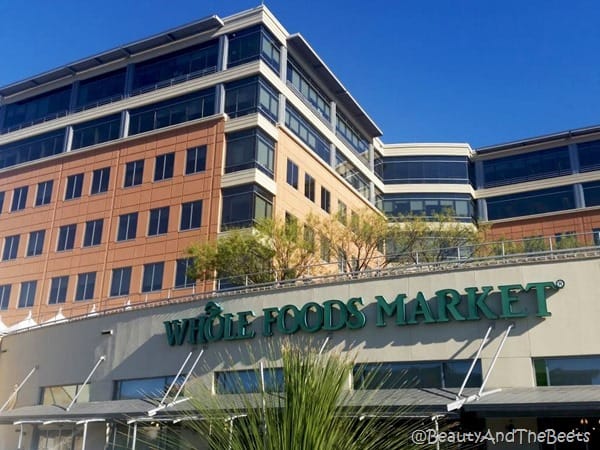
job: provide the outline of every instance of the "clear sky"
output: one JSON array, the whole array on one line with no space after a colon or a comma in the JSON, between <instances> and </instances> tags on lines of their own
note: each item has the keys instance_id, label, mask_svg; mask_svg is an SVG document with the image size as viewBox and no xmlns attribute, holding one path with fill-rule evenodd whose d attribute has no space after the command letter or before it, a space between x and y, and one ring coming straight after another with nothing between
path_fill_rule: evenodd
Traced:
<instances>
[{"instance_id":1,"label":"clear sky","mask_svg":"<svg viewBox=\"0 0 600 450\"><path fill-rule=\"evenodd\" d=\"M596 0L300 0L267 0L266 4L290 33L300 32L384 132L383 142L469 142L474 148L600 124L600 2ZM259 5L261 0L42 0L0 0L0 85L5 85L77 60L213 14L223 17Z\"/></svg>"}]
</instances>

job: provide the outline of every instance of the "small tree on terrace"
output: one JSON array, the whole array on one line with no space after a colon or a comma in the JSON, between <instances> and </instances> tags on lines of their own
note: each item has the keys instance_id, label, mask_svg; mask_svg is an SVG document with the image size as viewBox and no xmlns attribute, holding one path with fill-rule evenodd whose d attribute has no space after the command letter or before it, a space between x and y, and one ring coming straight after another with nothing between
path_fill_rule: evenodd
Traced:
<instances>
[{"instance_id":1,"label":"small tree on terrace","mask_svg":"<svg viewBox=\"0 0 600 450\"><path fill-rule=\"evenodd\" d=\"M331 251L341 259L344 265L344 269L349 272L359 272L364 271L371 267L384 267L388 262L381 256L386 241L395 230L389 226L388 220L382 215L369 210L364 210L356 214L353 214L349 224L337 216L331 216L322 220L319 225L320 234L329 242Z\"/></svg>"},{"instance_id":2,"label":"small tree on terrace","mask_svg":"<svg viewBox=\"0 0 600 450\"><path fill-rule=\"evenodd\" d=\"M417 215L403 216L397 218L397 223L393 226L397 229L390 236L390 246L396 255L404 255L415 262L432 262L441 261L459 256L459 252L466 252L463 256L476 251L477 245L483 241L486 228L473 226L474 224L458 222L448 210L435 215L429 220L422 216Z\"/></svg>"},{"instance_id":3,"label":"small tree on terrace","mask_svg":"<svg viewBox=\"0 0 600 450\"><path fill-rule=\"evenodd\" d=\"M215 241L195 243L186 249L186 253L194 259L187 275L196 279L213 280L217 277L227 279L233 284L254 284L270 282L274 280L271 264L274 253L273 249L267 245L250 230L232 230Z\"/></svg>"},{"instance_id":4,"label":"small tree on terrace","mask_svg":"<svg viewBox=\"0 0 600 450\"><path fill-rule=\"evenodd\" d=\"M271 263L277 280L295 279L304 275L310 265L317 263L316 252L317 248L314 234L314 230L317 225L317 219L309 215L303 225L296 219L286 220L269 218L263 219L256 224L257 233L256 237L271 249L273 254Z\"/></svg>"}]
</instances>

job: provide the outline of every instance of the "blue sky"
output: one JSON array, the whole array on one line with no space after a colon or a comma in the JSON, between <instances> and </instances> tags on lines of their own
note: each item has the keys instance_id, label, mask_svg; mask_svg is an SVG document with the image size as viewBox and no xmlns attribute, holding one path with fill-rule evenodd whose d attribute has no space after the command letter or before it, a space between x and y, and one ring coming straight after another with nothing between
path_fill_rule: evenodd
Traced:
<instances>
[{"instance_id":1,"label":"blue sky","mask_svg":"<svg viewBox=\"0 0 600 450\"><path fill-rule=\"evenodd\" d=\"M265 2L289 32L302 34L384 132L383 142L469 142L474 148L561 131L600 124L600 2L592 0L398 0L342 1L338 0L273 0ZM260 1L240 0L102 0L38 0L20 1L0 0L0 85L4 85L91 55L212 14L223 16L260 5Z\"/></svg>"}]
</instances>

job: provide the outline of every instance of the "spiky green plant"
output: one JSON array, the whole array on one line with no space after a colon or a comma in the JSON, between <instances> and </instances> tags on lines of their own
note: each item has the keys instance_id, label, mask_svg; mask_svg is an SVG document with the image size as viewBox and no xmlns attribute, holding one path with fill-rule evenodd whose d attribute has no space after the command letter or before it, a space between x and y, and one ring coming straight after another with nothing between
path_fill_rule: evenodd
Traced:
<instances>
[{"instance_id":1,"label":"spiky green plant","mask_svg":"<svg viewBox=\"0 0 600 450\"><path fill-rule=\"evenodd\" d=\"M186 425L199 437L190 439L184 448L202 448L206 445L213 449L250 450L386 450L418 448L410 440L410 433L418 423L406 419L407 410L394 410L373 401L376 390L360 391L360 399L356 398L356 392L350 389L350 374L354 365L354 358L334 351L323 354L313 345L284 343L280 350L281 371L271 368L256 371L258 393L244 393L240 383L240 392L235 394L213 394L204 387L195 386L185 394L191 398L185 409L200 420L185 421ZM264 379L275 380L280 379L279 383L265 383ZM190 436L189 430L181 434Z\"/></svg>"}]
</instances>

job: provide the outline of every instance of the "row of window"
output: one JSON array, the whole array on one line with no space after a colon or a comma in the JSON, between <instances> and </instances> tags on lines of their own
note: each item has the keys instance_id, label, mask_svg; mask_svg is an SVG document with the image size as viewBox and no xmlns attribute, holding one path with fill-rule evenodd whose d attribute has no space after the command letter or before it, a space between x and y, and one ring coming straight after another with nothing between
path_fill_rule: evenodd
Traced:
<instances>
[{"instance_id":1,"label":"row of window","mask_svg":"<svg viewBox=\"0 0 600 450\"><path fill-rule=\"evenodd\" d=\"M185 231L200 228L202 215L202 200L182 203L181 208L179 231ZM149 213L147 236L153 236L167 234L169 227L170 206L151 209ZM138 212L119 215L116 237L117 242L135 239L138 233ZM102 240L104 224L104 218L86 221L81 247L99 246ZM75 246L78 224L68 224L59 227L56 248L56 252L72 250ZM29 233L29 237L25 256L30 257L39 255L43 252L46 230L37 230ZM17 259L21 235L13 235L4 237L4 244L2 254L2 261Z\"/></svg>"},{"instance_id":2,"label":"row of window","mask_svg":"<svg viewBox=\"0 0 600 450\"><path fill-rule=\"evenodd\" d=\"M494 220L562 211L577 208L600 206L600 181L584 183L531 191L488 198L485 200L487 205L487 215L489 220ZM582 192L581 205L576 201L579 188Z\"/></svg>"},{"instance_id":3,"label":"row of window","mask_svg":"<svg viewBox=\"0 0 600 450\"><path fill-rule=\"evenodd\" d=\"M187 149L185 167L185 175L189 175L206 170L206 146L199 146ZM174 177L175 152L160 155L155 158L154 175L153 181L160 181ZM137 186L143 182L144 159L126 163L123 187ZM93 170L89 194L94 195L108 191L110 176L110 167ZM83 193L84 173L67 176L65 189L64 200L71 200L81 197ZM34 206L41 206L51 203L54 180L47 180L38 183L35 197ZM29 190L29 186L23 186L14 189L11 204L10 211L13 212L25 209ZM0 213L3 206L5 193L0 191Z\"/></svg>"},{"instance_id":4,"label":"row of window","mask_svg":"<svg viewBox=\"0 0 600 450\"><path fill-rule=\"evenodd\" d=\"M381 157L376 159L375 164L375 174L385 183L395 184L402 183L455 183L469 184L472 177L470 165L467 157L437 156L430 156L416 157L413 156L409 157Z\"/></svg>"},{"instance_id":5,"label":"row of window","mask_svg":"<svg viewBox=\"0 0 600 450\"><path fill-rule=\"evenodd\" d=\"M143 265L141 283L139 292L145 293L163 290L165 262L157 262ZM135 269L130 266L113 269L108 294L109 297L125 296L131 294L132 271ZM72 294L74 301L90 300L97 297L96 290L96 271L76 274L75 288ZM69 287L71 276L66 275L54 277L50 280L50 287L48 294L47 303L51 305L65 303L68 297ZM34 306L37 292L38 284L37 280L31 280L20 283L17 297L18 301L17 308L26 308ZM177 259L175 266L174 288L189 288L195 285L195 280L188 276L188 270L193 261L189 258ZM5 310L9 308L13 286L9 284L0 285L0 309Z\"/></svg>"},{"instance_id":6,"label":"row of window","mask_svg":"<svg viewBox=\"0 0 600 450\"><path fill-rule=\"evenodd\" d=\"M295 189L299 189L299 168L297 164L288 158L287 163L286 182ZM316 196L317 194L315 178L308 173L305 172L303 185L304 189L304 196L312 202L316 202ZM322 185L320 188L320 206L322 210L328 213L331 213L331 192ZM345 203L338 199L337 212L338 216L342 222L346 223L347 213L347 207Z\"/></svg>"},{"instance_id":7,"label":"row of window","mask_svg":"<svg viewBox=\"0 0 600 450\"><path fill-rule=\"evenodd\" d=\"M465 194L461 194L429 193L431 194L384 194L381 203L382 210L389 218L396 218L413 215L416 216L422 216L428 219L433 219L436 215L448 213L458 221L471 222L475 217L475 210L474 203L470 195Z\"/></svg>"},{"instance_id":8,"label":"row of window","mask_svg":"<svg viewBox=\"0 0 600 450\"><path fill-rule=\"evenodd\" d=\"M73 112L97 106L124 98L127 93L127 77L125 68L87 79L59 89L12 103L7 105L2 132L10 131L21 127L28 126ZM135 64L131 66L131 86L128 95L137 95L190 79L212 73L217 70L218 54L218 40L213 40ZM227 65L231 67L258 59L264 60L274 71L279 72L280 58L279 44L270 32L260 25L230 34L229 39ZM71 104L72 91L75 92L74 103Z\"/></svg>"}]
</instances>

